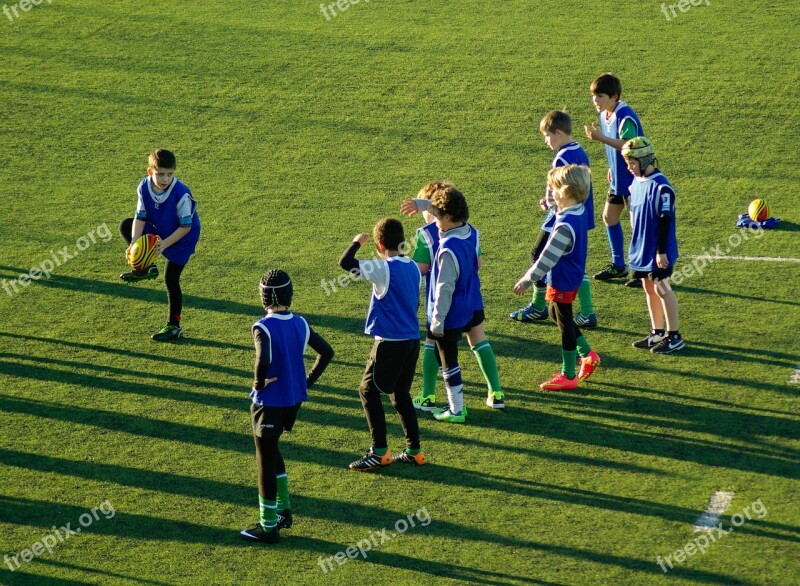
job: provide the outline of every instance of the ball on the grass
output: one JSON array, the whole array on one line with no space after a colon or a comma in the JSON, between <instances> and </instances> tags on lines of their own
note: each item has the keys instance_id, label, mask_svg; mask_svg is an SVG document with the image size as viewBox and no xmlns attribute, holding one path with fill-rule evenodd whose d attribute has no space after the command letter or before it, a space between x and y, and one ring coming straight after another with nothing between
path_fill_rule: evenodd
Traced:
<instances>
[{"instance_id":1,"label":"ball on the grass","mask_svg":"<svg viewBox=\"0 0 800 586\"><path fill-rule=\"evenodd\" d=\"M134 270L140 271L148 268L152 265L156 255L156 245L160 240L157 235L149 234L144 234L135 241L128 252L128 261Z\"/></svg>"},{"instance_id":2,"label":"ball on the grass","mask_svg":"<svg viewBox=\"0 0 800 586\"><path fill-rule=\"evenodd\" d=\"M763 199L755 199L749 204L748 213L749 216L752 221L763 222L769 218L769 209L766 203Z\"/></svg>"}]
</instances>

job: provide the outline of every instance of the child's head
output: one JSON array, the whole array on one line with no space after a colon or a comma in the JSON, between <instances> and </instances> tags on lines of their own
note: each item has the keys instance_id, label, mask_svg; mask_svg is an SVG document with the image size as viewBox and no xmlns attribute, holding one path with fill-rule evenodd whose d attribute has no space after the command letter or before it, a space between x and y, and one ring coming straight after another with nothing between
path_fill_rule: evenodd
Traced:
<instances>
[{"instance_id":1,"label":"child's head","mask_svg":"<svg viewBox=\"0 0 800 586\"><path fill-rule=\"evenodd\" d=\"M403 226L399 220L387 217L379 221L375 226L373 230L373 238L380 253L399 251L404 246L405 240Z\"/></svg>"},{"instance_id":2,"label":"child's head","mask_svg":"<svg viewBox=\"0 0 800 586\"><path fill-rule=\"evenodd\" d=\"M439 229L445 230L461 224L467 221L469 217L469 212L466 200L462 193L452 185L446 185L436 191L431 198L431 211L435 218Z\"/></svg>"},{"instance_id":3,"label":"child's head","mask_svg":"<svg viewBox=\"0 0 800 586\"><path fill-rule=\"evenodd\" d=\"M265 310L275 309L282 306L287 308L291 305L293 293L293 288L291 280L288 274L284 270L276 269L266 272L261 279L259 287L262 301Z\"/></svg>"},{"instance_id":4,"label":"child's head","mask_svg":"<svg viewBox=\"0 0 800 586\"><path fill-rule=\"evenodd\" d=\"M644 176L650 166L654 167L656 162L654 146L650 140L645 137L641 136L632 139L628 141L622 146L621 153L631 174L637 177Z\"/></svg>"},{"instance_id":5,"label":"child's head","mask_svg":"<svg viewBox=\"0 0 800 586\"><path fill-rule=\"evenodd\" d=\"M423 199L430 200L435 192L440 189L454 185L449 181L446 180L442 181L438 181L430 182L421 188L417 196L418 199ZM435 218L429 211L425 210L422 213L424 219L427 224L435 221Z\"/></svg>"},{"instance_id":6,"label":"child's head","mask_svg":"<svg viewBox=\"0 0 800 586\"><path fill-rule=\"evenodd\" d=\"M547 175L547 185L553 192L557 203L561 209L574 205L584 203L588 197L591 186L591 173L589 167L584 165L567 165L551 169Z\"/></svg>"},{"instance_id":7,"label":"child's head","mask_svg":"<svg viewBox=\"0 0 800 586\"><path fill-rule=\"evenodd\" d=\"M171 151L164 149L157 149L149 155L148 164L148 174L157 190L164 190L168 188L173 179L176 166L176 157Z\"/></svg>"},{"instance_id":8,"label":"child's head","mask_svg":"<svg viewBox=\"0 0 800 586\"><path fill-rule=\"evenodd\" d=\"M599 113L604 110L609 112L613 111L621 96L621 83L620 79L610 73L604 73L595 79L590 86L590 91L592 95L592 101Z\"/></svg>"},{"instance_id":9,"label":"child's head","mask_svg":"<svg viewBox=\"0 0 800 586\"><path fill-rule=\"evenodd\" d=\"M546 115L540 122L539 128L544 137L546 144L554 151L559 149L566 144L571 141L572 127L571 118L567 112L557 110L553 110Z\"/></svg>"}]
</instances>

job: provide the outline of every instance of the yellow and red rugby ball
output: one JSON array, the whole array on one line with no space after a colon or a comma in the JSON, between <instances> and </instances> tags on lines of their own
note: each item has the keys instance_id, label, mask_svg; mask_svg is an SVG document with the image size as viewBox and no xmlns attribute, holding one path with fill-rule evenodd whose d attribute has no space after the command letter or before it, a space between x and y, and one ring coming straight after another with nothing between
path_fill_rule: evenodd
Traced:
<instances>
[{"instance_id":1,"label":"yellow and red rugby ball","mask_svg":"<svg viewBox=\"0 0 800 586\"><path fill-rule=\"evenodd\" d=\"M757 222L763 222L769 218L769 209L766 202L762 199L755 199L749 204L748 213L751 220Z\"/></svg>"},{"instance_id":2,"label":"yellow and red rugby ball","mask_svg":"<svg viewBox=\"0 0 800 586\"><path fill-rule=\"evenodd\" d=\"M154 262L156 255L156 246L160 239L157 235L151 234L142 234L131 246L128 252L128 261L134 270L140 271L149 268Z\"/></svg>"}]
</instances>

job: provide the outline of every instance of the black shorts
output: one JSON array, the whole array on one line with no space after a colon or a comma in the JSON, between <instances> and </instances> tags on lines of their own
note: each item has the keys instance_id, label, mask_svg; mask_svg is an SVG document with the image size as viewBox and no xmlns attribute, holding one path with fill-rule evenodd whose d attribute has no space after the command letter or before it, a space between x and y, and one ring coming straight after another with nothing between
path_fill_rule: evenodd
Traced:
<instances>
[{"instance_id":1,"label":"black shorts","mask_svg":"<svg viewBox=\"0 0 800 586\"><path fill-rule=\"evenodd\" d=\"M427 330L427 337L434 340L438 339L448 341L453 341L458 342L461 338L462 334L467 333L477 326L481 324L485 321L485 313L484 309L479 309L474 312L471 321L461 328L447 329L444 331L443 336L438 337L433 335L429 327Z\"/></svg>"},{"instance_id":2,"label":"black shorts","mask_svg":"<svg viewBox=\"0 0 800 586\"><path fill-rule=\"evenodd\" d=\"M276 407L262 406L251 404L251 413L253 432L256 437L272 437L279 438L283 431L291 431L296 420L297 414L302 404L298 404L292 407Z\"/></svg>"},{"instance_id":3,"label":"black shorts","mask_svg":"<svg viewBox=\"0 0 800 586\"><path fill-rule=\"evenodd\" d=\"M640 279L647 278L652 281L667 279L673 274L673 267L669 267L665 269L658 268L650 272L644 271L631 271L631 279Z\"/></svg>"},{"instance_id":4,"label":"black shorts","mask_svg":"<svg viewBox=\"0 0 800 586\"><path fill-rule=\"evenodd\" d=\"M624 195L615 194L613 191L609 190L606 200L607 203L619 205L628 205L630 194Z\"/></svg>"},{"instance_id":5,"label":"black shorts","mask_svg":"<svg viewBox=\"0 0 800 586\"><path fill-rule=\"evenodd\" d=\"M361 383L360 392L364 393L373 389L385 394L400 393L409 393L412 385L418 359L420 343L418 339L393 341L376 340L372 348Z\"/></svg>"}]
</instances>

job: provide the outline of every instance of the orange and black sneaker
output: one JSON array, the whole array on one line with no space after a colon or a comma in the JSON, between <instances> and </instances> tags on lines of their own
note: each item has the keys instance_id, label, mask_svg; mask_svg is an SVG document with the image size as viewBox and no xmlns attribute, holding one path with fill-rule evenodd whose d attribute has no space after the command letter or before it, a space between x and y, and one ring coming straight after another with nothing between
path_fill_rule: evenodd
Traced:
<instances>
[{"instance_id":1,"label":"orange and black sneaker","mask_svg":"<svg viewBox=\"0 0 800 586\"><path fill-rule=\"evenodd\" d=\"M362 458L348 464L351 470L364 471L370 470L390 465L393 461L391 453L388 449L383 456L379 456L373 452L371 448Z\"/></svg>"},{"instance_id":2,"label":"orange and black sneaker","mask_svg":"<svg viewBox=\"0 0 800 586\"><path fill-rule=\"evenodd\" d=\"M416 466L420 466L426 464L426 460L423 452L421 451L415 455L410 454L407 450L404 450L399 453L392 456L392 463L403 463L412 465Z\"/></svg>"},{"instance_id":3,"label":"orange and black sneaker","mask_svg":"<svg viewBox=\"0 0 800 586\"><path fill-rule=\"evenodd\" d=\"M578 388L578 378L577 376L571 379L566 377L564 374L559 372L554 374L550 380L540 384L540 389L548 391L556 391L573 390Z\"/></svg>"},{"instance_id":4,"label":"orange and black sneaker","mask_svg":"<svg viewBox=\"0 0 800 586\"><path fill-rule=\"evenodd\" d=\"M591 350L588 355L580 359L580 370L578 374L578 379L582 381L590 377L594 372L601 362L599 355L593 350Z\"/></svg>"}]
</instances>

